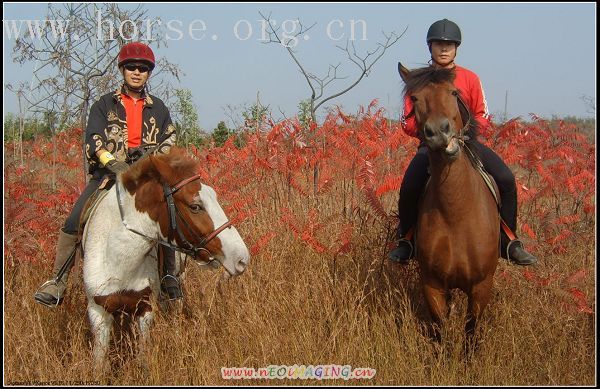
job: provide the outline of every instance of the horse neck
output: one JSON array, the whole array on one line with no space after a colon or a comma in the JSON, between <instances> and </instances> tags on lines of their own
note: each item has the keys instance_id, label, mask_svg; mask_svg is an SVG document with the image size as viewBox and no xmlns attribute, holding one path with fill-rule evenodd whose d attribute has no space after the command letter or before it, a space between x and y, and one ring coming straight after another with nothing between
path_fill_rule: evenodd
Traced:
<instances>
[{"instance_id":1,"label":"horse neck","mask_svg":"<svg viewBox=\"0 0 600 389\"><path fill-rule=\"evenodd\" d=\"M147 239L129 230L134 230L151 238L158 238L158 234L159 228L156 221L153 221L147 213L138 211L135 205L136 202L135 193L132 195L123 187L121 182L117 182L116 185L120 185L116 206L117 207L116 212L121 222L118 228L122 228L126 233L130 233L133 238L147 240ZM121 202L121 210L119 210L118 202Z\"/></svg>"},{"instance_id":2,"label":"horse neck","mask_svg":"<svg viewBox=\"0 0 600 389\"><path fill-rule=\"evenodd\" d=\"M147 214L139 212L134 207L135 198L121 189L119 193L124 214L122 219L116 192L115 185L98 206L96 213L91 216L86 227L83 244L84 252L84 283L88 295L107 295L123 289L142 290L147 286L148 282L145 271L152 268L152 263L147 262L148 254L156 243L127 229L123 220L131 227L137 231L149 233L150 237L156 237L156 228L153 234L150 230L151 221Z\"/></svg>"},{"instance_id":3,"label":"horse neck","mask_svg":"<svg viewBox=\"0 0 600 389\"><path fill-rule=\"evenodd\" d=\"M458 156L455 160L450 161L438 153L429 153L430 169L431 178L430 185L440 200L442 204L447 204L453 208L460 207L469 207L469 201L464 200L470 196L471 192L475 192L477 187L477 175L463 149L461 149Z\"/></svg>"}]
</instances>

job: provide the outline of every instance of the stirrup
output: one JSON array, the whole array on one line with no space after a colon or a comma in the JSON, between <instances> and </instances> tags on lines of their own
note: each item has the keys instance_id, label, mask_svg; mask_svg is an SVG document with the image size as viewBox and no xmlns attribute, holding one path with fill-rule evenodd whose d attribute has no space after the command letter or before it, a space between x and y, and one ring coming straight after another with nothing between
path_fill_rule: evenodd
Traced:
<instances>
[{"instance_id":1,"label":"stirrup","mask_svg":"<svg viewBox=\"0 0 600 389\"><path fill-rule=\"evenodd\" d=\"M522 243L519 239L514 239L507 244L507 259L512 262L518 265L526 266L535 264L538 260L536 256L526 251ZM518 248L528 256L524 262L522 258L518 260L517 257L510 255L511 249L514 247ZM529 259L529 261L526 260Z\"/></svg>"},{"instance_id":2,"label":"stirrup","mask_svg":"<svg viewBox=\"0 0 600 389\"><path fill-rule=\"evenodd\" d=\"M41 289L48 285L52 285L53 284L58 287L58 282L56 279L52 279L50 280L49 280L44 283L39 287L34 295L34 300L38 303L47 307L52 308L56 308L62 303L64 295L59 295L56 299L56 303L54 304L50 304L40 298L39 296L43 293L50 296L50 293L40 292Z\"/></svg>"},{"instance_id":3,"label":"stirrup","mask_svg":"<svg viewBox=\"0 0 600 389\"><path fill-rule=\"evenodd\" d=\"M411 240L409 239L404 238L400 238L397 245L388 255L388 258L394 262L402 264L408 264L415 256L415 251L414 246ZM409 253L407 258L398 260L394 259L390 256L389 255L390 254L395 250L399 248L401 244L407 244L410 249Z\"/></svg>"},{"instance_id":4,"label":"stirrup","mask_svg":"<svg viewBox=\"0 0 600 389\"><path fill-rule=\"evenodd\" d=\"M161 280L161 291L165 297L165 301L174 301L179 300L183 298L183 292L182 292L178 278L173 275L167 274ZM167 287L164 282L166 278L171 278L175 280L176 286ZM175 289L176 292L170 293L170 288L171 290Z\"/></svg>"},{"instance_id":5,"label":"stirrup","mask_svg":"<svg viewBox=\"0 0 600 389\"><path fill-rule=\"evenodd\" d=\"M415 252L415 246L412 241L411 239L401 238L400 240L399 238L399 243L402 242L406 242L410 247L410 249L409 260L414 258L416 253Z\"/></svg>"},{"instance_id":6,"label":"stirrup","mask_svg":"<svg viewBox=\"0 0 600 389\"><path fill-rule=\"evenodd\" d=\"M509 241L506 247L506 259L510 260L508 261L512 261L512 260L509 253L510 253L510 250L514 244L521 245L519 246L523 247L523 244L521 240L519 239L514 239Z\"/></svg>"}]
</instances>

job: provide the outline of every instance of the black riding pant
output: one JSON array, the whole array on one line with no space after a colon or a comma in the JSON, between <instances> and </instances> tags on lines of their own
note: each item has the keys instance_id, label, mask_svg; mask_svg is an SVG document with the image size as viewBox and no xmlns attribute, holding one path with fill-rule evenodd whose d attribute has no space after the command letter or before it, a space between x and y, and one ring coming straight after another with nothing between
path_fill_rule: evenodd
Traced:
<instances>
[{"instance_id":1,"label":"black riding pant","mask_svg":"<svg viewBox=\"0 0 600 389\"><path fill-rule=\"evenodd\" d=\"M73 235L77 235L79 228L80 218L84 207L87 201L90 197L98 188L101 182L101 178L92 178L87 185L76 202L74 206L66 220L63 226L63 232Z\"/></svg>"},{"instance_id":2,"label":"black riding pant","mask_svg":"<svg viewBox=\"0 0 600 389\"><path fill-rule=\"evenodd\" d=\"M429 176L428 171L429 161L427 148L422 142L406 171L401 186L398 207L400 221L397 232L398 237L404 237L411 227L416 224L418 211L417 204ZM493 150L478 142L473 142L474 150L479 156L486 170L495 180L500 192L501 204L500 215L514 233L516 232L517 216L517 194L515 178L511 170Z\"/></svg>"}]
</instances>

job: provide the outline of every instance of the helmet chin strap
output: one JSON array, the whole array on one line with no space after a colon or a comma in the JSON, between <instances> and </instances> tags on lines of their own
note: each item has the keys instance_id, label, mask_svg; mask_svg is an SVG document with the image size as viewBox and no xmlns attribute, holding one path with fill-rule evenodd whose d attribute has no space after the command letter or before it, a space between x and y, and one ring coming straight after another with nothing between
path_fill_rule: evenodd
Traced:
<instances>
[{"instance_id":1,"label":"helmet chin strap","mask_svg":"<svg viewBox=\"0 0 600 389\"><path fill-rule=\"evenodd\" d=\"M146 83L145 83L139 88L135 88L129 85L125 79L124 72L124 68L121 68L122 76L123 74L125 88L129 91L135 92L136 93L140 93L145 89L146 85Z\"/></svg>"},{"instance_id":2,"label":"helmet chin strap","mask_svg":"<svg viewBox=\"0 0 600 389\"><path fill-rule=\"evenodd\" d=\"M146 85L145 83L139 88L134 88L127 84L127 82L125 82L125 88L129 91L135 92L137 93L141 93L144 89Z\"/></svg>"}]
</instances>

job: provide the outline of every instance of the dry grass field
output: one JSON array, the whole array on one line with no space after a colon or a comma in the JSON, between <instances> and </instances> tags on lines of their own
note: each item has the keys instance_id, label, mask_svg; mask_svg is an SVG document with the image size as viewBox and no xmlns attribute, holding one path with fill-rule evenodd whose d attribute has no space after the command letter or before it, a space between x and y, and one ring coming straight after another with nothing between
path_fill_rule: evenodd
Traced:
<instances>
[{"instance_id":1,"label":"dry grass field","mask_svg":"<svg viewBox=\"0 0 600 389\"><path fill-rule=\"evenodd\" d=\"M33 292L49 276L57 231L70 209L69 200L37 209L37 218L46 221L42 227L23 216L35 208L19 207L9 186L20 181L33 194L51 193L45 163L38 161L34 151L29 152L29 170L20 172L11 158L12 150L5 143L6 168L5 172L4 311L4 385L13 385L255 385L518 385L592 385L596 384L595 222L580 223L559 252L544 241L533 247L540 260L536 267L522 268L501 260L495 275L494 295L478 329L479 348L469 360L462 357L462 349L466 296L454 293L451 314L442 332L442 343L432 342L425 330L427 315L419 286L417 263L402 267L385 259L393 222L385 222L369 211L369 202L359 195L358 185L334 178L327 191L315 196L299 194L280 174L260 173L255 180L246 180L238 195L252 198L252 213L236 225L253 254L248 270L238 278L219 283L220 271L204 270L192 263L187 264L184 302L158 314L152 331L149 351L137 357L129 333L117 330L111 353L112 371L101 376L94 373L91 352L91 334L87 320L80 259L71 274L67 299L54 311L33 302ZM263 368L273 365L346 365L377 370L373 379L349 380L254 379L224 380L221 367ZM298 226L320 224L312 230L325 251L300 239L290 226L293 217ZM382 206L389 214L395 210L398 191L391 191L380 196ZM535 230L539 217L534 208L523 205L520 220L527 220ZM77 146L65 147L65 159L79 161ZM234 197L222 196L222 206L234 213ZM63 171L58 177L76 187L77 178ZM346 241L345 250L334 250Z\"/></svg>"}]
</instances>

